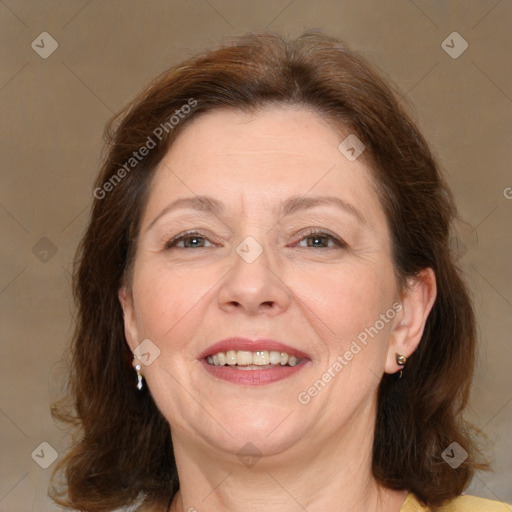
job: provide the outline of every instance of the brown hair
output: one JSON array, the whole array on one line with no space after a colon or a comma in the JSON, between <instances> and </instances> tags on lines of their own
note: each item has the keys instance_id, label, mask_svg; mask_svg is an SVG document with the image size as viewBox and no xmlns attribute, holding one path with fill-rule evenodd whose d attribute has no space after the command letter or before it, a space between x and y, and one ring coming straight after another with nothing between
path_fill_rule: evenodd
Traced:
<instances>
[{"instance_id":1,"label":"brown hair","mask_svg":"<svg viewBox=\"0 0 512 512\"><path fill-rule=\"evenodd\" d=\"M392 258L400 284L426 267L435 270L438 294L418 348L409 358L401 381L385 373L379 388L372 471L377 481L390 488L410 490L429 505L437 505L461 493L468 484L475 469L488 467L475 461L478 453L470 429L461 414L467 403L475 360L475 318L468 293L450 250L450 228L456 213L452 196L441 176L427 144L398 99L399 94L375 72L368 62L337 39L313 30L291 39L272 33L242 35L222 47L199 54L170 69L148 86L129 106L111 121L106 131L108 153L95 185L95 199L88 228L78 248L73 282L77 313L69 387L72 408L55 407L54 416L80 427L77 442L59 463L54 475L63 470L67 488L52 493L56 502L88 512L104 511L132 503L137 496L145 496L145 503L165 507L179 487L169 427L147 390L137 391L131 353L124 337L122 312L117 293L122 284L129 281L141 216L155 169L182 128L199 114L223 107L251 112L267 104L282 103L306 106L326 117L336 127L351 131L366 145L365 158L370 161L392 237ZM455 470L443 461L441 453L455 440L470 456ZM129 160L150 139L157 145L137 162ZM178 112L189 112L176 123L170 117Z\"/></svg>"}]
</instances>

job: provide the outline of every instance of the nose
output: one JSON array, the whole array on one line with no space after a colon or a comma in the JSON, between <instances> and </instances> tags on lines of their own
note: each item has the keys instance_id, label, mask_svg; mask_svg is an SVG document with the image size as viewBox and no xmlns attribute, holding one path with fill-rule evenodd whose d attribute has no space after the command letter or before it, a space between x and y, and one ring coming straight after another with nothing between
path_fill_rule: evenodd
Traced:
<instances>
[{"instance_id":1,"label":"nose","mask_svg":"<svg viewBox=\"0 0 512 512\"><path fill-rule=\"evenodd\" d=\"M273 264L267 249L263 247L263 251L253 262L251 258L244 259L238 252L233 251L233 262L232 267L225 277L219 290L218 299L220 308L229 313L236 311L242 311L249 315L266 314L278 315L288 309L290 301L290 291L283 280L277 265Z\"/></svg>"}]
</instances>

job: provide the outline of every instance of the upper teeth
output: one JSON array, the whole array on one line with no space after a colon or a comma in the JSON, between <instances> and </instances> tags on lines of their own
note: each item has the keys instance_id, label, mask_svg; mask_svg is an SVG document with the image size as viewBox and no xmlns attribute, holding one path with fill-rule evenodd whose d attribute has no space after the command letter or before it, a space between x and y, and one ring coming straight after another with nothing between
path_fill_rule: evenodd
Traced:
<instances>
[{"instance_id":1,"label":"upper teeth","mask_svg":"<svg viewBox=\"0 0 512 512\"><path fill-rule=\"evenodd\" d=\"M219 352L213 355L207 357L207 362L215 366L230 365L248 366L251 365L263 366L271 364L278 365L278 364L283 365L295 366L299 361L296 356L283 352L262 350L254 352L239 350L229 350L226 352Z\"/></svg>"}]
</instances>

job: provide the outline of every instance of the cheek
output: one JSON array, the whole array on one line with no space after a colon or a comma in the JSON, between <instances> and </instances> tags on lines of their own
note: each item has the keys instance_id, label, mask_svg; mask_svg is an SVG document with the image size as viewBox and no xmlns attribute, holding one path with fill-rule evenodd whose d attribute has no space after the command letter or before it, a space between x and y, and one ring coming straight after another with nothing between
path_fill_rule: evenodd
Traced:
<instances>
[{"instance_id":1,"label":"cheek","mask_svg":"<svg viewBox=\"0 0 512 512\"><path fill-rule=\"evenodd\" d=\"M136 299L136 305L137 321L141 334L157 342L166 338L171 330L178 331L187 325L187 319L194 308L198 307L214 283L209 283L207 273L199 272L182 272L163 267L148 264L141 267L134 282L134 295Z\"/></svg>"},{"instance_id":2,"label":"cheek","mask_svg":"<svg viewBox=\"0 0 512 512\"><path fill-rule=\"evenodd\" d=\"M356 271L349 269L341 269L324 274L320 280L318 275L310 274L296 277L293 288L301 291L301 295L308 306L338 334L345 333L356 328L364 328L374 324L381 314L385 313L393 304L396 290L391 271L367 268Z\"/></svg>"},{"instance_id":3,"label":"cheek","mask_svg":"<svg viewBox=\"0 0 512 512\"><path fill-rule=\"evenodd\" d=\"M339 377L336 381L344 383L340 390L347 386L362 390L366 385L365 380L370 370L376 375L381 374L385 363L392 323L394 312L392 306L396 298L396 290L392 269L383 264L378 268L364 265L359 268L337 268L325 273L320 280L318 274L303 273L295 278L292 288L300 291L301 300L306 306L303 310L319 339L318 350L318 372L323 373L329 369ZM390 311L392 315L386 317L384 322L380 317ZM341 368L340 364L344 365L341 373L335 370ZM338 360L336 368L331 367ZM342 364L337 358L342 357Z\"/></svg>"}]
</instances>

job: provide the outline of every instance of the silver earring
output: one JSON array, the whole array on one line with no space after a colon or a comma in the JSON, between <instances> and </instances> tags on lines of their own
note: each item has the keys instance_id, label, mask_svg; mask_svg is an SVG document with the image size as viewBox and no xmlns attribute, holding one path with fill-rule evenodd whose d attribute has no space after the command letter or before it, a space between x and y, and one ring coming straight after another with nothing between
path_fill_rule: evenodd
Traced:
<instances>
[{"instance_id":1,"label":"silver earring","mask_svg":"<svg viewBox=\"0 0 512 512\"><path fill-rule=\"evenodd\" d=\"M140 372L141 368L141 364L137 364L135 368L137 373L137 380L138 378L137 384L136 386L139 391L141 390L143 386L142 381L142 376Z\"/></svg>"},{"instance_id":2,"label":"silver earring","mask_svg":"<svg viewBox=\"0 0 512 512\"><path fill-rule=\"evenodd\" d=\"M408 358L404 355L396 353L396 360L397 364L403 367L406 363L407 359ZM402 377L402 369L400 369L400 372L398 378L401 379Z\"/></svg>"}]
</instances>

